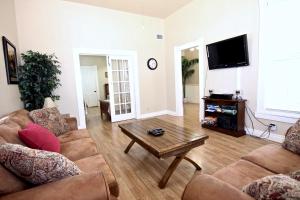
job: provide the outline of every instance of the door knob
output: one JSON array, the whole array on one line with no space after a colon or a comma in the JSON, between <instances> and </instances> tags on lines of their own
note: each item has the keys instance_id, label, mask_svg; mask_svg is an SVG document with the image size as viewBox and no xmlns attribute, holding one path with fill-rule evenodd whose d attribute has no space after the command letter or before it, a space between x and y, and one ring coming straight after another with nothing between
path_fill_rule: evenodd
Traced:
<instances>
[{"instance_id":1,"label":"door knob","mask_svg":"<svg viewBox=\"0 0 300 200\"><path fill-rule=\"evenodd\" d=\"M95 90L94 92L96 92Z\"/></svg>"}]
</instances>

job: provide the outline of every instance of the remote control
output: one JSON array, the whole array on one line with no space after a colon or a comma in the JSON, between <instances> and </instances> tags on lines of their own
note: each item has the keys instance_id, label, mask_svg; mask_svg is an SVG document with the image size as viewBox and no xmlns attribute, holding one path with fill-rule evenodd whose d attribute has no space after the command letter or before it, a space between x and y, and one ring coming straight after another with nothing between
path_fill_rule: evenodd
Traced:
<instances>
[{"instance_id":1,"label":"remote control","mask_svg":"<svg viewBox=\"0 0 300 200\"><path fill-rule=\"evenodd\" d=\"M148 130L148 134L150 134L154 136L160 136L164 134L162 133L166 132L164 130L160 128L155 128L157 129Z\"/></svg>"}]
</instances>

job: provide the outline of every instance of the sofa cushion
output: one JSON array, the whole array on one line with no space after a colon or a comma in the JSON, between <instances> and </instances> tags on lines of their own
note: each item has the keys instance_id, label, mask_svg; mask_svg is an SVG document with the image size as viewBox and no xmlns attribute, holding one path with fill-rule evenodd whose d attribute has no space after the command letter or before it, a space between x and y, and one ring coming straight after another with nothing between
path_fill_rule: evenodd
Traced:
<instances>
[{"instance_id":1,"label":"sofa cushion","mask_svg":"<svg viewBox=\"0 0 300 200\"><path fill-rule=\"evenodd\" d=\"M273 173L259 166L247 161L243 160L240 160L230 165L219 170L215 173L214 172L213 176L230 184L239 189L242 189L242 187L249 183L250 183L255 180L269 175L273 175Z\"/></svg>"},{"instance_id":2,"label":"sofa cushion","mask_svg":"<svg viewBox=\"0 0 300 200\"><path fill-rule=\"evenodd\" d=\"M243 190L245 192L252 197L257 200L263 200L288 199L293 200L300 199L300 182L287 176L280 174L276 175L274 175L265 177L261 179L255 181L244 187Z\"/></svg>"},{"instance_id":3,"label":"sofa cushion","mask_svg":"<svg viewBox=\"0 0 300 200\"><path fill-rule=\"evenodd\" d=\"M69 125L69 130L71 131L79 129L78 128L77 121L76 117L64 117L64 119L65 119L67 124Z\"/></svg>"},{"instance_id":4,"label":"sofa cushion","mask_svg":"<svg viewBox=\"0 0 300 200\"><path fill-rule=\"evenodd\" d=\"M90 138L85 138L77 140L76 140L64 143L61 144L61 153L69 159L73 161L81 159L87 157L95 155L98 153L96 145L92 139Z\"/></svg>"},{"instance_id":5,"label":"sofa cushion","mask_svg":"<svg viewBox=\"0 0 300 200\"><path fill-rule=\"evenodd\" d=\"M110 189L110 193L116 197L120 196L119 195L119 189L118 184L115 177L113 173L103 156L99 154L93 156L85 158L75 161L75 164L84 172L88 173L99 172L103 173L106 180Z\"/></svg>"},{"instance_id":6,"label":"sofa cushion","mask_svg":"<svg viewBox=\"0 0 300 200\"><path fill-rule=\"evenodd\" d=\"M5 168L0 164L0 196L16 192L23 190L30 187L30 185L24 181L17 177L15 175Z\"/></svg>"},{"instance_id":7,"label":"sofa cushion","mask_svg":"<svg viewBox=\"0 0 300 200\"><path fill-rule=\"evenodd\" d=\"M29 123L26 127L18 132L19 134L20 139L29 147L34 149L38 149L43 150L55 152L60 152L60 145L59 141L56 136L47 129L38 125L39 124Z\"/></svg>"},{"instance_id":8,"label":"sofa cushion","mask_svg":"<svg viewBox=\"0 0 300 200\"><path fill-rule=\"evenodd\" d=\"M0 163L16 175L33 184L42 184L56 181L70 176L79 175L81 171L74 163L66 158L60 154L52 152L45 151L32 149L25 147L21 145L5 143L0 145Z\"/></svg>"},{"instance_id":9,"label":"sofa cushion","mask_svg":"<svg viewBox=\"0 0 300 200\"><path fill-rule=\"evenodd\" d=\"M89 132L85 129L79 129L81 130L76 130L70 131L62 135L58 136L58 138L60 142L60 143L64 143L80 139L86 138L90 138L90 136Z\"/></svg>"},{"instance_id":10,"label":"sofa cushion","mask_svg":"<svg viewBox=\"0 0 300 200\"><path fill-rule=\"evenodd\" d=\"M46 108L35 110L30 112L29 115L35 123L36 123L48 129L52 132L57 136L58 136L68 131L69 131L69 127L64 118L62 117L57 108L53 107L55 108Z\"/></svg>"},{"instance_id":11,"label":"sofa cushion","mask_svg":"<svg viewBox=\"0 0 300 200\"><path fill-rule=\"evenodd\" d=\"M19 192L7 195L0 198L2 200L111 200L109 197L109 189L104 178L103 174L99 173L83 173L83 174L76 176L66 178L62 180L42 185L35 187Z\"/></svg>"},{"instance_id":12,"label":"sofa cushion","mask_svg":"<svg viewBox=\"0 0 300 200\"><path fill-rule=\"evenodd\" d=\"M300 169L300 156L296 154L284 149L279 145L273 144L269 144L271 145L266 145L257 149L253 151L247 155L242 157L242 159L249 161L258 165L275 173L287 174L296 170Z\"/></svg>"},{"instance_id":13,"label":"sofa cushion","mask_svg":"<svg viewBox=\"0 0 300 200\"><path fill-rule=\"evenodd\" d=\"M195 175L186 187L184 192L182 196L182 200L252 200L254 199L231 185L216 178L212 176L198 173L195 174Z\"/></svg>"},{"instance_id":14,"label":"sofa cushion","mask_svg":"<svg viewBox=\"0 0 300 200\"><path fill-rule=\"evenodd\" d=\"M2 121L0 125L0 135L6 142L15 144L19 144L24 145L24 144L20 139L18 135L18 131L21 130L21 127L15 122L11 120L9 119L11 118L6 118L6 120Z\"/></svg>"}]
</instances>

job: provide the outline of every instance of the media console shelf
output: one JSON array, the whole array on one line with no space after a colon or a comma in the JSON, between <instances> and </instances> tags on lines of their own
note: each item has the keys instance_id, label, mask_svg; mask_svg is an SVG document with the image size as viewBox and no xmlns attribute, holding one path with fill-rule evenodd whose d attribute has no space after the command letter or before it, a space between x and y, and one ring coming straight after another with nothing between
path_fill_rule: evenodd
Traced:
<instances>
[{"instance_id":1,"label":"media console shelf","mask_svg":"<svg viewBox=\"0 0 300 200\"><path fill-rule=\"evenodd\" d=\"M223 133L233 136L238 137L242 136L246 134L244 127L245 123L245 104L246 100L233 100L217 99L213 99L206 97L201 99L205 100L204 101L204 108L205 118L202 124L202 127Z\"/></svg>"}]
</instances>

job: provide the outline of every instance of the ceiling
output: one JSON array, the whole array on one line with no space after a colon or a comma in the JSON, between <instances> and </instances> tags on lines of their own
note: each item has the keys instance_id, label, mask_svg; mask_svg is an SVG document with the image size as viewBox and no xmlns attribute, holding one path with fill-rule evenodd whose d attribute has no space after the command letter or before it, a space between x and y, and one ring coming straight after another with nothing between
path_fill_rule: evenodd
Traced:
<instances>
[{"instance_id":1,"label":"ceiling","mask_svg":"<svg viewBox=\"0 0 300 200\"><path fill-rule=\"evenodd\" d=\"M86 4L113 9L128 12L149 16L161 18L166 18L180 8L192 1L193 0L64 0L67 1L81 3Z\"/></svg>"}]
</instances>

